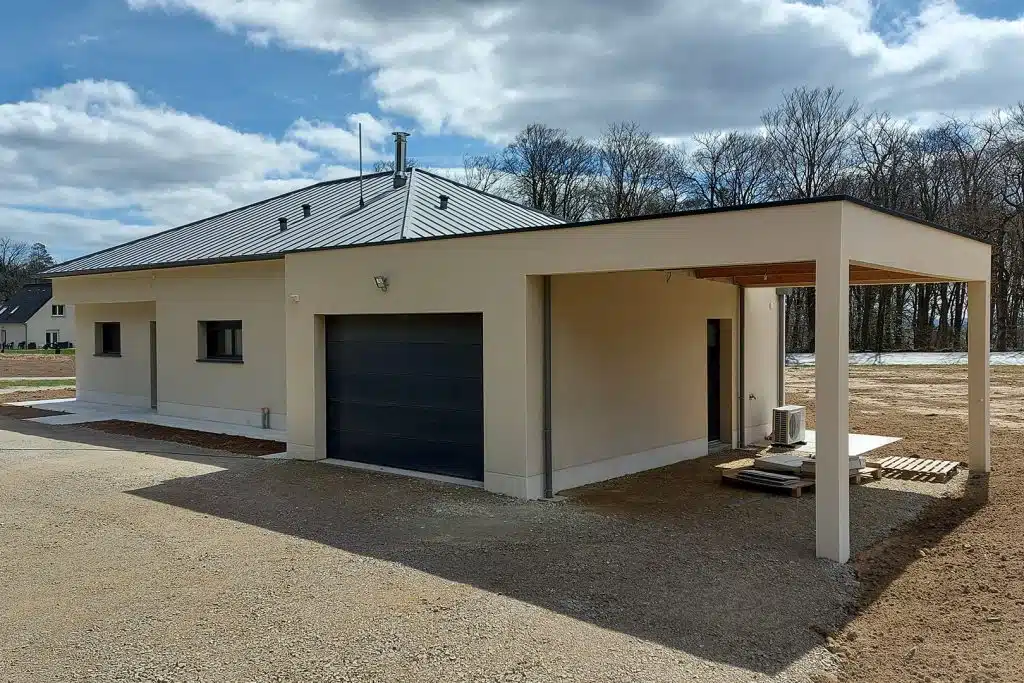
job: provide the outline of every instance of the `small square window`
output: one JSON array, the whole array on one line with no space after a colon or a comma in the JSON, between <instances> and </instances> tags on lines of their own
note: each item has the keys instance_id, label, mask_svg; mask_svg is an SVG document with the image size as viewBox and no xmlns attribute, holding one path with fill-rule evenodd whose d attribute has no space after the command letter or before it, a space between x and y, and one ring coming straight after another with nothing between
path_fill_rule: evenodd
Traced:
<instances>
[{"instance_id":1,"label":"small square window","mask_svg":"<svg viewBox=\"0 0 1024 683\"><path fill-rule=\"evenodd\" d=\"M95 351L96 355L105 356L121 356L121 334L120 323L116 322L97 322L95 325Z\"/></svg>"},{"instance_id":2,"label":"small square window","mask_svg":"<svg viewBox=\"0 0 1024 683\"><path fill-rule=\"evenodd\" d=\"M65 305L61 304L52 304L51 307L51 313L52 317L65 317Z\"/></svg>"},{"instance_id":3,"label":"small square window","mask_svg":"<svg viewBox=\"0 0 1024 683\"><path fill-rule=\"evenodd\" d=\"M199 326L199 359L212 361L241 362L243 358L242 320L233 321L200 321Z\"/></svg>"}]
</instances>

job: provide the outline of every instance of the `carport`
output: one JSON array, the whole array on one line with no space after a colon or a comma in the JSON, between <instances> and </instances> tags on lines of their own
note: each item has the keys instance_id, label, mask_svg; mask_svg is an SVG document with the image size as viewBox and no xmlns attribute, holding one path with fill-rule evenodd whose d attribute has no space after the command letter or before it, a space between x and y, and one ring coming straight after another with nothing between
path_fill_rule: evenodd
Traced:
<instances>
[{"instance_id":1,"label":"carport","mask_svg":"<svg viewBox=\"0 0 1024 683\"><path fill-rule=\"evenodd\" d=\"M727 445L753 440L776 404L777 341L773 305L776 287L816 287L816 372L818 465L816 507L816 554L843 563L849 558L848 405L849 287L865 284L962 281L969 282L971 470L988 471L989 245L843 196L769 204L431 238L286 254L287 395L289 455L300 459L333 457L326 396L345 402L331 387L330 369L347 351L328 351L328 345L348 343L336 316L433 316L429 334L438 342L446 342L458 356L436 362L447 379L472 380L473 395L457 407L468 421L445 425L467 454L462 469L492 492L537 499L557 490L653 468L706 453L715 427L705 420L710 404L691 400L704 394L705 339L711 339L710 320L728 341L731 362L722 378L721 440ZM685 345L689 359L666 384L654 363L642 364L668 347L650 342L656 336ZM680 420L701 422L702 434L674 430L660 400L676 383L698 383L698 390L671 406ZM405 396L421 390L432 392L428 407L444 407L439 387L453 383L416 378L399 388ZM395 341L424 333L425 317L394 327ZM390 417L380 433L409 435L417 430ZM621 398L618 404L593 400L601 392ZM467 326L441 334L441 329L456 321L458 315ZM617 355L595 353L600 342L618 349ZM650 379L646 384L630 381L637 367ZM662 329L662 319L678 320L671 333ZM612 376L606 358L622 361ZM395 462L424 451L408 448ZM700 302L683 318L677 314L692 302ZM432 469L445 475L446 462Z\"/></svg>"}]
</instances>

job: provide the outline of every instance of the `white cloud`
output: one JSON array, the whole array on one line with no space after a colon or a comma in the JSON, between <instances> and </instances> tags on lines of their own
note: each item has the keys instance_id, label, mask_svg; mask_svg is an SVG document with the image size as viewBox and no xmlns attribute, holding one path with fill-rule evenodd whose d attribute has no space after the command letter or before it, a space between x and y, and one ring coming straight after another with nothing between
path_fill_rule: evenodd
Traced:
<instances>
[{"instance_id":1,"label":"white cloud","mask_svg":"<svg viewBox=\"0 0 1024 683\"><path fill-rule=\"evenodd\" d=\"M385 149L390 138L390 134L394 129L390 122L377 119L368 113L352 114L347 117L348 128L337 127L330 122L298 120L287 130L286 139L308 147L332 154L344 159L357 159L359 154L358 126L362 123L363 149L364 160L373 161L387 156Z\"/></svg>"},{"instance_id":2,"label":"white cloud","mask_svg":"<svg viewBox=\"0 0 1024 683\"><path fill-rule=\"evenodd\" d=\"M928 0L888 21L878 14L881 4L870 0L642 0L625 5L576 0L445 0L429 3L405 0L127 0L133 7L194 11L228 30L245 32L257 42L339 54L346 67L368 69L370 82L384 111L413 117L425 132L448 130L498 141L534 119L592 134L610 120L634 118L664 136L684 136L703 129L752 126L763 109L777 102L781 91L797 86L837 84L866 103L908 117L938 111L976 110L1004 106L1024 89L1024 19L979 18L964 11L952 0Z\"/></svg>"},{"instance_id":3,"label":"white cloud","mask_svg":"<svg viewBox=\"0 0 1024 683\"><path fill-rule=\"evenodd\" d=\"M307 127L329 137L331 125L296 122L284 140L235 131L216 122L148 102L123 82L83 81L37 92L31 101L0 104L0 225L2 234L33 241L43 241L59 256L73 256L301 187L314 181L351 175L349 148L336 144L326 156L320 149L331 141L301 134ZM349 123L361 122L373 141L381 141L381 123L366 114L350 117Z\"/></svg>"}]
</instances>

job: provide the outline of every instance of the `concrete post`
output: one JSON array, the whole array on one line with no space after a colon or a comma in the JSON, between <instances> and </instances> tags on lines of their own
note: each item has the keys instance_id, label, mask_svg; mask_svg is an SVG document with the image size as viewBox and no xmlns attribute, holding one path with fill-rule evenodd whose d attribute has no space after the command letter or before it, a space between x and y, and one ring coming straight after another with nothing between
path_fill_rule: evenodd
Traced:
<instances>
[{"instance_id":1,"label":"concrete post","mask_svg":"<svg viewBox=\"0 0 1024 683\"><path fill-rule=\"evenodd\" d=\"M990 472L990 466L990 292L989 281L970 281L968 285L968 338L969 458L969 469L973 472Z\"/></svg>"},{"instance_id":2,"label":"concrete post","mask_svg":"<svg viewBox=\"0 0 1024 683\"><path fill-rule=\"evenodd\" d=\"M843 563L850 557L849 519L849 417L848 376L849 326L849 262L843 251L841 237L837 248L824 259L819 258L816 263L815 353L816 421L816 555Z\"/></svg>"}]
</instances>

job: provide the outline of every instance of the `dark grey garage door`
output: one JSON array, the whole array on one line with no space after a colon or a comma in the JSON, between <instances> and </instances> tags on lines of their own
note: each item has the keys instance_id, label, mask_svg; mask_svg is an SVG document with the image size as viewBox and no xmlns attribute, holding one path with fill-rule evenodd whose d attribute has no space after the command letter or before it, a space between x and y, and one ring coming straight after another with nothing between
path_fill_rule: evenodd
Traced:
<instances>
[{"instance_id":1,"label":"dark grey garage door","mask_svg":"<svg viewBox=\"0 0 1024 683\"><path fill-rule=\"evenodd\" d=\"M482 316L478 314L432 314L428 315L375 315L329 316L326 320L327 457L473 479L483 480L483 393Z\"/></svg>"}]
</instances>

